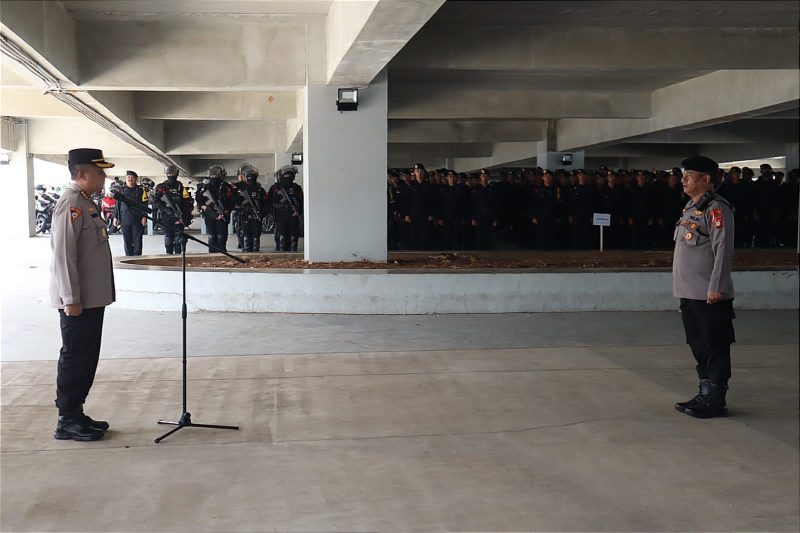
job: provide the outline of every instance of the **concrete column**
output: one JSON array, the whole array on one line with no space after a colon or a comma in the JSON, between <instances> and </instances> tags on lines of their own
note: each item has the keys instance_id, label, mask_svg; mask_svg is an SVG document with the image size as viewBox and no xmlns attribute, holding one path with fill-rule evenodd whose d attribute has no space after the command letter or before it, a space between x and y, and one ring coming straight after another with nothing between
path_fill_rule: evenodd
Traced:
<instances>
[{"instance_id":1,"label":"concrete column","mask_svg":"<svg viewBox=\"0 0 800 533\"><path fill-rule=\"evenodd\" d=\"M340 112L336 110L337 86L308 85L304 101L304 121L303 136L305 173L303 177L305 232L304 248L305 259L311 261L347 261L368 260L382 262L387 259L386 191L387 142L387 77L385 71L377 76L371 87L359 89L359 110Z\"/></svg>"},{"instance_id":2,"label":"concrete column","mask_svg":"<svg viewBox=\"0 0 800 533\"><path fill-rule=\"evenodd\" d=\"M796 143L791 144L785 144L786 170L786 174L794 169L800 168L800 144Z\"/></svg>"},{"instance_id":3,"label":"concrete column","mask_svg":"<svg viewBox=\"0 0 800 533\"><path fill-rule=\"evenodd\" d=\"M571 170L584 168L585 162L585 151L565 152L559 152L553 151L541 150L537 152L537 166L552 171L560 169ZM566 155L572 156L572 164L563 164L563 157Z\"/></svg>"},{"instance_id":4,"label":"concrete column","mask_svg":"<svg viewBox=\"0 0 800 533\"><path fill-rule=\"evenodd\" d=\"M28 153L28 125L24 122L14 124L14 138L16 142L16 149L9 154L10 160L6 171L8 192L7 198L15 199L8 203L8 210L9 236L21 238L35 236L34 168L32 155Z\"/></svg>"}]
</instances>

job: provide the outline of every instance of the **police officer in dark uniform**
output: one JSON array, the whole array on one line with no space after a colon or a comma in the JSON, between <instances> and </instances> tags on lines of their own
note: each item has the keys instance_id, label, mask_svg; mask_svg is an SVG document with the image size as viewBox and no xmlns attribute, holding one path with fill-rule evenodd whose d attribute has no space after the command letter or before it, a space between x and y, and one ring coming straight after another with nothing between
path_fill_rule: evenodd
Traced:
<instances>
[{"instance_id":1,"label":"police officer in dark uniform","mask_svg":"<svg viewBox=\"0 0 800 533\"><path fill-rule=\"evenodd\" d=\"M224 181L227 174L223 165L215 164L208 168L207 181L201 190L200 186L196 195L196 201L205 223L208 235L208 244L223 251L227 251L226 245L228 236L228 228L230 217L235 201L235 188ZM210 249L211 254L216 250Z\"/></svg>"},{"instance_id":2,"label":"police officer in dark uniform","mask_svg":"<svg viewBox=\"0 0 800 533\"><path fill-rule=\"evenodd\" d=\"M303 212L303 194L302 187L294 182L298 170L293 166L286 166L279 169L277 182L271 186L268 192L268 204L272 207L275 219L275 231L276 251L297 251Z\"/></svg>"},{"instance_id":3,"label":"police officer in dark uniform","mask_svg":"<svg viewBox=\"0 0 800 533\"><path fill-rule=\"evenodd\" d=\"M183 185L178 180L178 167L169 164L164 170L167 180L157 185L155 193L155 205L159 212L159 219L164 231L164 243L167 254L181 253L186 240L180 232L190 223L190 212Z\"/></svg>"},{"instance_id":4,"label":"police officer in dark uniform","mask_svg":"<svg viewBox=\"0 0 800 533\"><path fill-rule=\"evenodd\" d=\"M58 440L95 441L102 438L109 425L106 421L92 419L83 412L83 406L93 383L99 358L105 307L115 301L115 289L111 255L106 225L100 214L100 208L91 198L92 194L103 189L106 176L104 169L115 166L105 161L101 149L82 148L69 151L68 166L72 180L58 201L53 212L51 234L52 259L49 298L51 306L59 310L62 342L56 384L56 405L58 409L58 423L53 437Z\"/></svg>"},{"instance_id":5,"label":"police officer in dark uniform","mask_svg":"<svg viewBox=\"0 0 800 533\"><path fill-rule=\"evenodd\" d=\"M582 170L578 170L577 175L577 184L569 190L567 203L568 221L570 226L571 242L572 248L577 249L585 249L590 247L591 241L591 233L593 214L596 203L596 189L587 185L587 174Z\"/></svg>"},{"instance_id":6,"label":"police officer in dark uniform","mask_svg":"<svg viewBox=\"0 0 800 533\"><path fill-rule=\"evenodd\" d=\"M736 341L732 321L735 316L733 307L734 289L731 275L734 245L734 216L729 202L713 192L712 179L718 169L718 164L707 157L693 156L683 161L684 173L682 180L683 190L690 197L676 225L674 235L675 245L673 263L673 295L680 299L680 308L687 341L694 355L699 382L699 393L691 400L674 404L677 410L698 418L709 418L727 415L726 394L731 373L730 344Z\"/></svg>"},{"instance_id":7,"label":"police officer in dark uniform","mask_svg":"<svg viewBox=\"0 0 800 533\"><path fill-rule=\"evenodd\" d=\"M267 193L257 181L259 174L256 168L250 166L245 172L245 183L239 190L241 199L239 203L240 211L240 225L243 238L243 252L260 252L260 240L262 232L262 220L268 201Z\"/></svg>"},{"instance_id":8,"label":"police officer in dark uniform","mask_svg":"<svg viewBox=\"0 0 800 533\"><path fill-rule=\"evenodd\" d=\"M545 249L551 249L555 247L556 239L556 234L557 190L553 183L553 176L549 171L545 171L542 177L543 185L537 189L534 194L534 215L532 222L536 227L536 244L538 248Z\"/></svg>"},{"instance_id":9,"label":"police officer in dark uniform","mask_svg":"<svg viewBox=\"0 0 800 533\"><path fill-rule=\"evenodd\" d=\"M471 193L470 216L471 225L474 229L475 241L476 248L485 250L492 249L493 245L493 232L497 226L498 206L497 197L494 189L490 183L488 170L482 169L479 175L479 183Z\"/></svg>"},{"instance_id":10,"label":"police officer in dark uniform","mask_svg":"<svg viewBox=\"0 0 800 533\"><path fill-rule=\"evenodd\" d=\"M147 205L147 194L142 186L137 184L138 176L136 172L131 169L126 172L125 187L115 188L132 203L117 201L115 205L115 216L121 225L126 256L142 256L142 239L147 220L143 213L131 206L138 204Z\"/></svg>"},{"instance_id":11,"label":"police officer in dark uniform","mask_svg":"<svg viewBox=\"0 0 800 533\"><path fill-rule=\"evenodd\" d=\"M446 180L446 185L440 189L441 213L441 223L443 230L444 237L443 244L445 250L457 250L463 248L463 234L467 212L467 206L466 191L456 181L456 172L451 170L447 173Z\"/></svg>"},{"instance_id":12,"label":"police officer in dark uniform","mask_svg":"<svg viewBox=\"0 0 800 533\"><path fill-rule=\"evenodd\" d=\"M235 202L232 212L231 217L235 231L237 235L237 248L244 251L244 229L242 221L243 210L243 206L242 202ZM246 173L249 169L254 168L251 164L246 163L237 169L237 181L233 185L240 194L245 190Z\"/></svg>"}]
</instances>

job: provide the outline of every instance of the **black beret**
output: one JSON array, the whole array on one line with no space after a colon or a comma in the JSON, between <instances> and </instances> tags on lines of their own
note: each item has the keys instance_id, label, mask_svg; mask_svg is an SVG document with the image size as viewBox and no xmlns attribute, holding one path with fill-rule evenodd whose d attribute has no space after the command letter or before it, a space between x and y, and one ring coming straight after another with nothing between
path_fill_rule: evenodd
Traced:
<instances>
[{"instance_id":1,"label":"black beret","mask_svg":"<svg viewBox=\"0 0 800 533\"><path fill-rule=\"evenodd\" d=\"M105 161L102 151L98 149L88 148L71 149L68 153L68 163L71 165L92 164L100 168L111 168L115 165L106 161Z\"/></svg>"},{"instance_id":2,"label":"black beret","mask_svg":"<svg viewBox=\"0 0 800 533\"><path fill-rule=\"evenodd\" d=\"M126 172L126 176L132 176L138 178L138 174L135 171L131 170L127 170Z\"/></svg>"},{"instance_id":3,"label":"black beret","mask_svg":"<svg viewBox=\"0 0 800 533\"><path fill-rule=\"evenodd\" d=\"M719 168L719 165L711 159L703 156L696 155L683 160L681 164L684 170L688 170L712 174L716 172Z\"/></svg>"},{"instance_id":4,"label":"black beret","mask_svg":"<svg viewBox=\"0 0 800 533\"><path fill-rule=\"evenodd\" d=\"M413 169L419 169L424 171L425 169L424 165L421 163L415 163L413 167Z\"/></svg>"}]
</instances>

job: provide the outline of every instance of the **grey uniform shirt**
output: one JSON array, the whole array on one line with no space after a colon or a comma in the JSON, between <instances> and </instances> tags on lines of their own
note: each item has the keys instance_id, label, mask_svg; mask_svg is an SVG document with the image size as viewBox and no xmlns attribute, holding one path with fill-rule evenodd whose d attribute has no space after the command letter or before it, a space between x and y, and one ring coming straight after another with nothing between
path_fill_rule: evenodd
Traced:
<instances>
[{"instance_id":1,"label":"grey uniform shirt","mask_svg":"<svg viewBox=\"0 0 800 533\"><path fill-rule=\"evenodd\" d=\"M672 269L673 273L673 295L678 298L706 300L708 291L723 293L723 300L734 299L734 289L731 275L733 260L734 238L734 226L733 212L728 202L717 195L701 210L690 200L685 207L681 216L676 225L674 236L675 244Z\"/></svg>"},{"instance_id":2,"label":"grey uniform shirt","mask_svg":"<svg viewBox=\"0 0 800 533\"><path fill-rule=\"evenodd\" d=\"M74 182L70 184L55 206L52 217L51 238L52 260L51 264L50 297L51 306L61 309L70 304L80 304L85 308L103 307L115 301L115 291L112 260L105 223L96 204L81 192L80 188Z\"/></svg>"}]
</instances>

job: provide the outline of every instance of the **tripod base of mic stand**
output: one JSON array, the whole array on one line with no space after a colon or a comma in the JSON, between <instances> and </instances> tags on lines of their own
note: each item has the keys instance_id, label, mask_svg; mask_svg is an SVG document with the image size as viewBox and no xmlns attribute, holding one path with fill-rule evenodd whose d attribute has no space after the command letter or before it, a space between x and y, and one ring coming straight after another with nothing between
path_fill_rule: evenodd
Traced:
<instances>
[{"instance_id":1,"label":"tripod base of mic stand","mask_svg":"<svg viewBox=\"0 0 800 533\"><path fill-rule=\"evenodd\" d=\"M192 422L190 413L186 412L183 412L178 422L174 421L158 420L156 423L166 425L174 425L176 427L165 434L159 437L154 440L155 443L160 443L162 440L185 427L194 427L218 429L239 430L238 426L217 425L203 424L197 424Z\"/></svg>"}]
</instances>

